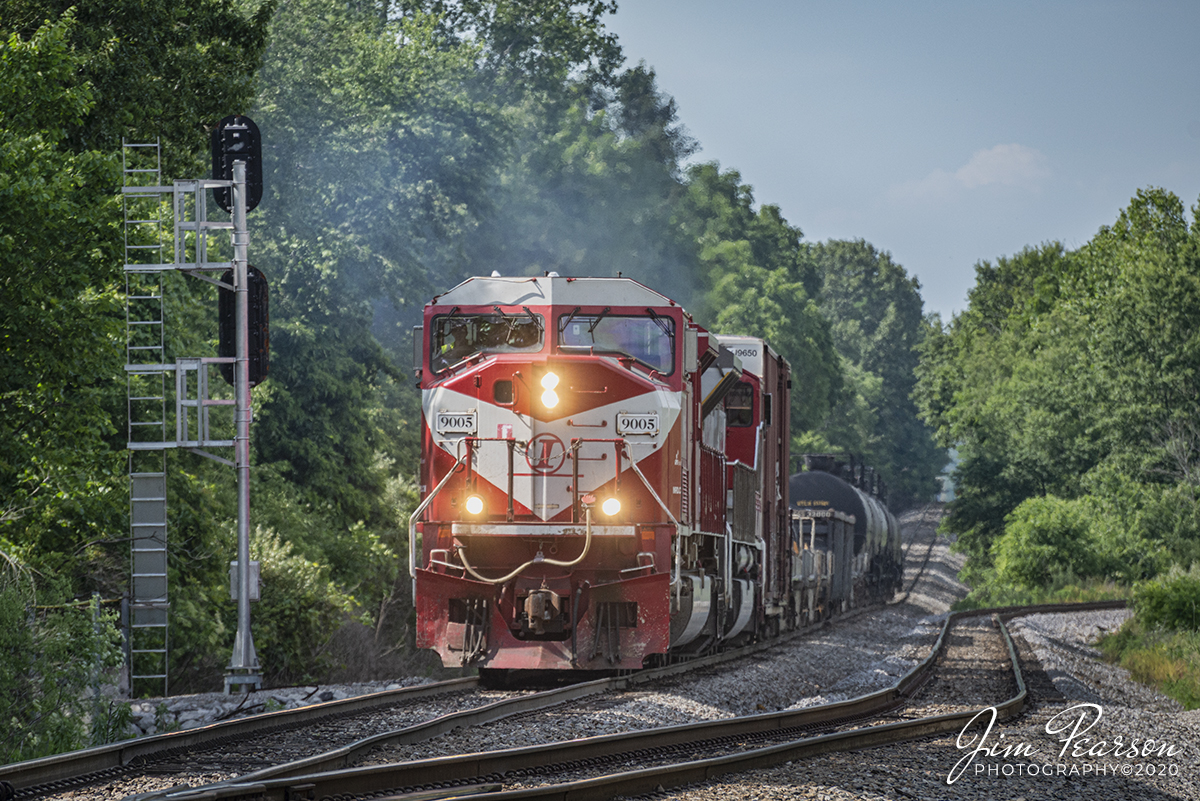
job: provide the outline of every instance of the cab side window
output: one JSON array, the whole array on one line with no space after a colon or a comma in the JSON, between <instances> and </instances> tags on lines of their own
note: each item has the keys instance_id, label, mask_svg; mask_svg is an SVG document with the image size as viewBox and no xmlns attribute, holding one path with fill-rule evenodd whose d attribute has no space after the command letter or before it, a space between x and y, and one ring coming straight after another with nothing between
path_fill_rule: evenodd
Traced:
<instances>
[{"instance_id":1,"label":"cab side window","mask_svg":"<svg viewBox=\"0 0 1200 801\"><path fill-rule=\"evenodd\" d=\"M744 381L740 381L729 391L724 400L727 422L728 427L748 427L754 424L753 404L754 400L754 390L752 385Z\"/></svg>"}]
</instances>

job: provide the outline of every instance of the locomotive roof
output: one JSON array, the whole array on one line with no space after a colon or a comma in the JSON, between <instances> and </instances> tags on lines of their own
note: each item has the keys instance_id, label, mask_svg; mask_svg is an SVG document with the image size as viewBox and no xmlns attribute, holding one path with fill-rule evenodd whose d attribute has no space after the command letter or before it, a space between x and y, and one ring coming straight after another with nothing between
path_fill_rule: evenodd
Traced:
<instances>
[{"instance_id":1,"label":"locomotive roof","mask_svg":"<svg viewBox=\"0 0 1200 801\"><path fill-rule=\"evenodd\" d=\"M554 276L534 277L493 277L470 278L432 300L433 305L453 304L465 306L573 305L580 306L677 306L674 301L632 279L596 277L576 278Z\"/></svg>"},{"instance_id":2,"label":"locomotive roof","mask_svg":"<svg viewBox=\"0 0 1200 801\"><path fill-rule=\"evenodd\" d=\"M773 359L778 358L778 354L765 339L758 337L739 335L716 334L715 337L720 344L734 353L740 360L744 369L761 378L765 375L764 370L764 354L768 355Z\"/></svg>"}]
</instances>

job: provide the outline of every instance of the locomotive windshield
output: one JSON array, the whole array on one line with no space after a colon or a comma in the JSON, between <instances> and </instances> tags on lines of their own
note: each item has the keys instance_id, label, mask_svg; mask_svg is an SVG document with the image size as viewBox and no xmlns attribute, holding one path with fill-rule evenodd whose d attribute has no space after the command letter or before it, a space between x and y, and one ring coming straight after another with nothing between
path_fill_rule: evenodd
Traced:
<instances>
[{"instance_id":1,"label":"locomotive windshield","mask_svg":"<svg viewBox=\"0 0 1200 801\"><path fill-rule=\"evenodd\" d=\"M542 316L526 312L519 315L506 313L486 314L455 314L436 316L432 322L431 351L431 367L437 374L476 354L487 353L537 352L542 349L544 324Z\"/></svg>"},{"instance_id":2,"label":"locomotive windshield","mask_svg":"<svg viewBox=\"0 0 1200 801\"><path fill-rule=\"evenodd\" d=\"M581 348L596 353L614 353L630 356L664 376L674 372L674 343L675 321L668 317L655 314L643 316L621 316L609 314L607 309L598 314L580 315L577 308L573 313L559 317L558 344L564 348Z\"/></svg>"}]
</instances>

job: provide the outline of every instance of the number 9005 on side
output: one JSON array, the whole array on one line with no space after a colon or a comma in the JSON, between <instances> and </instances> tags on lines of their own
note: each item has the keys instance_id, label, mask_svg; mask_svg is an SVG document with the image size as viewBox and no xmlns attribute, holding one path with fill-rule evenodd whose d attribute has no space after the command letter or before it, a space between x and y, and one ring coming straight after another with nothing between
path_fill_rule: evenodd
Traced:
<instances>
[{"instance_id":1,"label":"number 9005 on side","mask_svg":"<svg viewBox=\"0 0 1200 801\"><path fill-rule=\"evenodd\" d=\"M616 432L620 435L657 435L659 430L659 417L657 413L631 413L619 412L616 418Z\"/></svg>"}]
</instances>

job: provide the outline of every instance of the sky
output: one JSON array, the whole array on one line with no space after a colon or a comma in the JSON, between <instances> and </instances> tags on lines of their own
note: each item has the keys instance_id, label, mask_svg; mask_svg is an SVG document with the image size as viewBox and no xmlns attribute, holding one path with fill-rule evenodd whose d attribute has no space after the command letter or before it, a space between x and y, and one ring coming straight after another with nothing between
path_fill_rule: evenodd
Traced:
<instances>
[{"instance_id":1,"label":"sky","mask_svg":"<svg viewBox=\"0 0 1200 801\"><path fill-rule=\"evenodd\" d=\"M680 120L702 148L692 161L714 161L741 174L759 204L775 204L808 241L861 238L887 253L921 282L926 311L940 312L944 321L965 308L977 264L1053 240L1075 249L1112 222L1140 188L1157 185L1175 193L1190 210L1200 196L1200 1L1181 2L1015 2L901 2L746 0L620 0L617 14L607 18L607 28L618 35L629 65L644 61L656 71L660 90L676 98Z\"/></svg>"}]
</instances>

